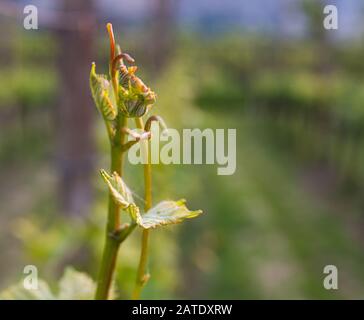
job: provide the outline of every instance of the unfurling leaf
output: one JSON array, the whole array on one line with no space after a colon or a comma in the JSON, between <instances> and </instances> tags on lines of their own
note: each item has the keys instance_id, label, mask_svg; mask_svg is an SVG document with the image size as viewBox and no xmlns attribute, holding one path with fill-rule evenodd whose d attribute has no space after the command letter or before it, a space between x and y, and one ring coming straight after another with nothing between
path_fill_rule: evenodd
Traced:
<instances>
[{"instance_id":1,"label":"unfurling leaf","mask_svg":"<svg viewBox=\"0 0 364 320\"><path fill-rule=\"evenodd\" d=\"M165 201L161 202L143 215L141 215L138 212L136 216L136 221L138 225L146 229L153 228L165 225L181 223L184 219L196 217L202 213L202 210L190 211L185 205L185 201L186 200L182 199L178 201Z\"/></svg>"},{"instance_id":2,"label":"unfurling leaf","mask_svg":"<svg viewBox=\"0 0 364 320\"><path fill-rule=\"evenodd\" d=\"M134 202L133 199L131 191L123 181L119 175L115 172L110 176L104 169L100 170L101 175L108 186L110 192L115 202L119 205L124 209L130 206L130 204Z\"/></svg>"},{"instance_id":3,"label":"unfurling leaf","mask_svg":"<svg viewBox=\"0 0 364 320\"><path fill-rule=\"evenodd\" d=\"M137 220L136 219L139 214L140 216L139 207L135 205L131 191L123 181L119 175L115 171L111 176L104 170L99 170L104 180L107 184L110 192L114 200L121 208L125 210L129 213L133 220Z\"/></svg>"},{"instance_id":4,"label":"unfurling leaf","mask_svg":"<svg viewBox=\"0 0 364 320\"><path fill-rule=\"evenodd\" d=\"M129 89L129 82L132 74L133 75L137 70L137 66L127 67L123 64L120 66L119 73L119 83L125 90Z\"/></svg>"},{"instance_id":5,"label":"unfurling leaf","mask_svg":"<svg viewBox=\"0 0 364 320\"><path fill-rule=\"evenodd\" d=\"M97 107L105 119L110 120L114 120L117 115L117 109L112 102L110 98L110 92L111 88L110 84L105 75L100 75L96 74L95 67L96 69L95 63L93 63L91 68L90 77L90 86L92 95L95 103Z\"/></svg>"},{"instance_id":6,"label":"unfurling leaf","mask_svg":"<svg viewBox=\"0 0 364 320\"><path fill-rule=\"evenodd\" d=\"M118 96L118 108L125 116L130 118L143 116L148 110L156 101L156 96L154 92L148 87L144 84L142 80L135 75L137 68L135 66L127 68L124 64L120 68L120 74Z\"/></svg>"}]
</instances>

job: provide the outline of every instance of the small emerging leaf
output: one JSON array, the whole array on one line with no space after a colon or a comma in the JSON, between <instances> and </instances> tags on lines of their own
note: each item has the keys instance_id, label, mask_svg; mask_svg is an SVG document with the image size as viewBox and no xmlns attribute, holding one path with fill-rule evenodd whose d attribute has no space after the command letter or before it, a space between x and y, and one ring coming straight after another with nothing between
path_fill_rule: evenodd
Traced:
<instances>
[{"instance_id":1,"label":"small emerging leaf","mask_svg":"<svg viewBox=\"0 0 364 320\"><path fill-rule=\"evenodd\" d=\"M138 215L140 215L139 211L139 207L135 205L133 197L131 191L123 181L119 175L115 171L111 176L104 170L99 170L104 180L107 184L110 192L114 200L121 208L125 210L129 213L134 221Z\"/></svg>"},{"instance_id":2,"label":"small emerging leaf","mask_svg":"<svg viewBox=\"0 0 364 320\"><path fill-rule=\"evenodd\" d=\"M110 120L114 120L117 115L117 109L112 102L109 95L111 88L110 84L105 75L100 75L96 74L95 68L97 68L93 62L91 69L90 76L90 86L92 95L95 103L97 107L105 119Z\"/></svg>"},{"instance_id":3,"label":"small emerging leaf","mask_svg":"<svg viewBox=\"0 0 364 320\"><path fill-rule=\"evenodd\" d=\"M148 109L155 103L156 99L156 95L150 88L146 86L140 78L135 75L137 68L135 66L127 68L125 65L122 65L120 69L120 77L118 95L118 107L120 111L127 117L133 118L136 117L140 117L147 113Z\"/></svg>"},{"instance_id":4,"label":"small emerging leaf","mask_svg":"<svg viewBox=\"0 0 364 320\"><path fill-rule=\"evenodd\" d=\"M137 214L136 220L137 224L146 229L153 228L165 225L181 223L184 219L196 217L202 213L202 210L190 211L185 205L185 201L186 200L182 199L178 201L165 201L161 202L157 205L149 210L148 212L143 215Z\"/></svg>"}]
</instances>

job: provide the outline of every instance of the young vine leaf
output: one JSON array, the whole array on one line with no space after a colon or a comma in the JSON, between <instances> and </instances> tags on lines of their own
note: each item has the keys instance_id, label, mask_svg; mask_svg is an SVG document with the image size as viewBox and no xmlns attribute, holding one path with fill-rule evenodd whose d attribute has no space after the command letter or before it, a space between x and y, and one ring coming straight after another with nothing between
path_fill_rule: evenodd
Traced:
<instances>
[{"instance_id":1,"label":"young vine leaf","mask_svg":"<svg viewBox=\"0 0 364 320\"><path fill-rule=\"evenodd\" d=\"M144 214L141 214L139 208L135 204L130 190L117 173L115 172L110 176L105 170L101 170L101 175L107 184L114 201L130 214L132 219L141 227L145 229L154 228L167 225L181 223L183 220L196 217L202 213L202 210L190 211L185 204L186 200L182 199L177 201L163 201L148 211Z\"/></svg>"},{"instance_id":2,"label":"young vine leaf","mask_svg":"<svg viewBox=\"0 0 364 320\"><path fill-rule=\"evenodd\" d=\"M148 211L143 215L137 214L136 221L138 225L145 229L154 228L161 226L180 223L186 219L193 218L199 216L202 212L202 210L191 211L187 208L185 204L186 200L182 199L177 201L163 201Z\"/></svg>"},{"instance_id":3,"label":"young vine leaf","mask_svg":"<svg viewBox=\"0 0 364 320\"><path fill-rule=\"evenodd\" d=\"M134 203L133 197L131 192L130 190L118 174L115 172L111 175L108 174L105 170L101 169L100 172L102 177L106 183L113 198L116 203L121 206L121 208L125 209L129 207L130 205Z\"/></svg>"},{"instance_id":4,"label":"young vine leaf","mask_svg":"<svg viewBox=\"0 0 364 320\"><path fill-rule=\"evenodd\" d=\"M100 172L109 189L110 192L114 200L123 210L127 211L133 220L136 220L136 216L140 215L139 207L135 205L132 194L130 190L118 174L115 172L110 176L103 168Z\"/></svg>"},{"instance_id":5,"label":"young vine leaf","mask_svg":"<svg viewBox=\"0 0 364 320\"><path fill-rule=\"evenodd\" d=\"M110 121L115 119L117 115L117 109L114 105L110 97L111 87L110 83L105 75L100 75L96 74L96 67L94 62L91 67L90 78L90 86L92 95L95 103L100 112L106 120L110 120Z\"/></svg>"}]
</instances>

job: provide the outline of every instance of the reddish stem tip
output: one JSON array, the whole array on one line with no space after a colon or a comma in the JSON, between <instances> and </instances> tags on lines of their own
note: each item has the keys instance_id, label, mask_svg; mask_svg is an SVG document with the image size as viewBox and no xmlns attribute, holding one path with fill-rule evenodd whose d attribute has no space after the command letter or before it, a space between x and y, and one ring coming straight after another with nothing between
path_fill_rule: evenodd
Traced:
<instances>
[{"instance_id":1,"label":"reddish stem tip","mask_svg":"<svg viewBox=\"0 0 364 320\"><path fill-rule=\"evenodd\" d=\"M111 60L111 63L115 56L115 40L114 35L113 28L111 23L107 23L107 30L109 35L110 43L110 62Z\"/></svg>"}]
</instances>

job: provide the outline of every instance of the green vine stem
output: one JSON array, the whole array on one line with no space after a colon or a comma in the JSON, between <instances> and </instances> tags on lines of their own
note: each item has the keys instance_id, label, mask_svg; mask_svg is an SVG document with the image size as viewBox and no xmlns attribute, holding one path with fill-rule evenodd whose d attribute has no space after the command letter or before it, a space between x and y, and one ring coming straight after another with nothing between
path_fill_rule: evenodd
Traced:
<instances>
[{"instance_id":1,"label":"green vine stem","mask_svg":"<svg viewBox=\"0 0 364 320\"><path fill-rule=\"evenodd\" d=\"M115 267L117 255L121 242L115 235L120 229L120 208L115 202L111 194L109 192L109 200L107 221L105 245L100 269L99 273L98 282L95 299L99 300L103 300L108 298L109 291ZM121 138L119 143L113 142L111 144L111 172L116 172L122 177L123 159L123 153L120 142L125 139Z\"/></svg>"},{"instance_id":2,"label":"green vine stem","mask_svg":"<svg viewBox=\"0 0 364 320\"><path fill-rule=\"evenodd\" d=\"M149 237L149 229L143 229L142 236L142 244L140 257L135 287L132 295L132 299L135 300L139 299L142 288L145 285L149 278L149 274L146 274L146 270L148 259ZM148 141L141 141L145 153L147 157L147 162L144 166L144 182L145 188L144 192L145 204L145 213L152 207L152 171L150 159L149 145ZM144 126L142 118L136 118L135 120L137 128L143 130Z\"/></svg>"},{"instance_id":3,"label":"green vine stem","mask_svg":"<svg viewBox=\"0 0 364 320\"><path fill-rule=\"evenodd\" d=\"M144 127L143 117L155 103L156 95L135 73L138 67L132 64L136 61L128 54L123 52L115 43L114 35L111 24L107 24L107 28L110 40L110 50L109 75L96 74L96 63L92 64L90 74L90 88L96 106L102 115L106 126L110 143L111 161L111 175L107 174L105 170L100 171L109 188L108 211L106 229L106 236L95 296L95 299L100 300L108 299L115 269L120 245L138 225L142 228L141 250L135 285L132 295L132 299L139 299L143 287L149 279L147 268L149 249L149 230L158 226L179 223L188 218L193 218L201 214L201 210L190 211L186 206L184 199L173 201L168 200L160 202L152 209L152 172L150 148L151 128L152 121L158 121L160 126L166 130L165 122L158 116L150 116ZM144 197L145 203L144 214L133 201L130 190L126 188L122 178L123 174L123 162L125 153L136 143L140 143L141 152L144 159ZM134 118L136 128L142 131L141 135L127 127L128 118ZM132 219L131 223L121 223L121 210L127 211ZM127 135L134 139L126 141Z\"/></svg>"},{"instance_id":4,"label":"green vine stem","mask_svg":"<svg viewBox=\"0 0 364 320\"><path fill-rule=\"evenodd\" d=\"M115 268L118 251L121 243L126 237L121 238L116 235L121 232L120 225L120 208L115 202L110 192L109 194L109 200L105 243L100 270L99 272L96 292L95 297L96 300L103 300L108 299L111 284ZM121 178L123 173L123 167L124 151L122 147L127 137L122 129L127 126L127 118L119 113L117 117L115 132L115 136L113 138L109 136L110 140L111 158L111 172L116 172ZM117 76L115 70L112 69L112 64L115 54L115 42L111 24L107 24L107 28L110 39L110 75L113 80L112 84L115 92L117 92ZM133 230L135 226L132 226L129 231L125 233L128 235ZM117 100L117 95L114 96Z\"/></svg>"}]
</instances>

